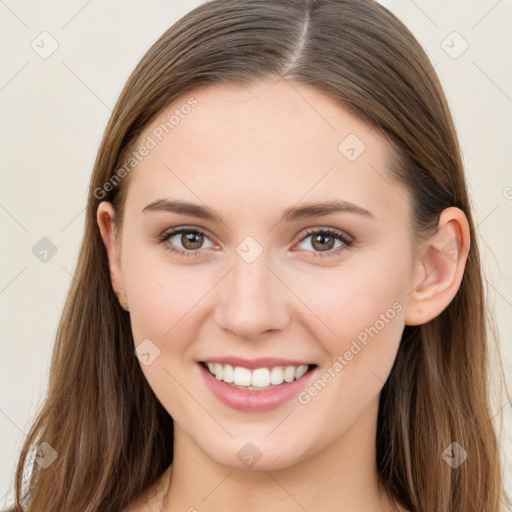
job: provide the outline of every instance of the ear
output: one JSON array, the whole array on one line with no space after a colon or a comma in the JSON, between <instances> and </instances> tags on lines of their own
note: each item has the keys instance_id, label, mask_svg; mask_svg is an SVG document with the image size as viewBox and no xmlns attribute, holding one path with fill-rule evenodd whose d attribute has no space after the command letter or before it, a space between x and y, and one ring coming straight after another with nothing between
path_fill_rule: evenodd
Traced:
<instances>
[{"instance_id":1,"label":"ear","mask_svg":"<svg viewBox=\"0 0 512 512\"><path fill-rule=\"evenodd\" d=\"M115 211L111 203L103 200L99 205L97 211L97 221L100 231L108 256L110 272L110 276L113 288L117 295L121 305L125 310L129 311L125 290L121 264L120 242L115 232Z\"/></svg>"},{"instance_id":2,"label":"ear","mask_svg":"<svg viewBox=\"0 0 512 512\"><path fill-rule=\"evenodd\" d=\"M414 279L415 283L420 283L410 294L407 303L405 321L406 325L420 325L426 323L440 314L449 304L455 296L461 283L470 247L470 231L468 221L463 211L455 207L451 207L446 209L441 213L437 230L431 238L424 244L419 252Z\"/></svg>"}]
</instances>

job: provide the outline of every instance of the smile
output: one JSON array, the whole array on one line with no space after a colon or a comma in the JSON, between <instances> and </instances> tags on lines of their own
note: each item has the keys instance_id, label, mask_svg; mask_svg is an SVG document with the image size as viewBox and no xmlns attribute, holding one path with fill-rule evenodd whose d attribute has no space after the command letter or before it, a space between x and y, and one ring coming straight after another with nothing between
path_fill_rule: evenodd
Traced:
<instances>
[{"instance_id":1,"label":"smile","mask_svg":"<svg viewBox=\"0 0 512 512\"><path fill-rule=\"evenodd\" d=\"M234 367L230 364L226 364L207 362L206 365L210 373L219 380L250 391L259 391L283 384L283 382L289 383L300 378L307 373L309 366L305 364L297 366L281 366L257 368L252 370L241 366Z\"/></svg>"},{"instance_id":2,"label":"smile","mask_svg":"<svg viewBox=\"0 0 512 512\"><path fill-rule=\"evenodd\" d=\"M223 404L243 412L265 412L279 407L298 395L308 384L318 372L317 364L307 364L297 361L270 360L266 359L248 362L241 360L233 359L228 362L219 360L198 362L198 367L207 386L211 393Z\"/></svg>"}]
</instances>

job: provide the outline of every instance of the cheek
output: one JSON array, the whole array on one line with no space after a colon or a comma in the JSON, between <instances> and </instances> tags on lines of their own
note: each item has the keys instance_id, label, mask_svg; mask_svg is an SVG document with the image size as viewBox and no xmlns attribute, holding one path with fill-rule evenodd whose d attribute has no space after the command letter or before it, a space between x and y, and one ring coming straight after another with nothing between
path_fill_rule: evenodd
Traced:
<instances>
[{"instance_id":1,"label":"cheek","mask_svg":"<svg viewBox=\"0 0 512 512\"><path fill-rule=\"evenodd\" d=\"M296 283L294 291L307 307L304 311L303 319L309 318L319 326L314 329L318 333L323 325L323 339L332 340L334 346L341 341L356 337L367 328L375 325L380 332L391 323L399 323L401 318L399 314L403 307L406 287L403 275L396 271L392 272L387 269L374 267L359 269L353 268L336 270L331 268L329 273L317 274L311 279L304 275Z\"/></svg>"},{"instance_id":2,"label":"cheek","mask_svg":"<svg viewBox=\"0 0 512 512\"><path fill-rule=\"evenodd\" d=\"M160 347L177 352L183 349L179 340L187 340L186 336L179 336L185 329L189 334L193 326L189 324L194 315L194 305L198 304L206 291L194 285L194 277L185 278L188 274L184 272L159 272L158 268L153 267L149 272L135 272L130 281L130 317L135 340L146 338L152 338Z\"/></svg>"},{"instance_id":3,"label":"cheek","mask_svg":"<svg viewBox=\"0 0 512 512\"><path fill-rule=\"evenodd\" d=\"M143 241L131 234L127 234L126 243L130 250L123 253L123 276L130 307L130 317L135 344L146 338L154 339L157 344L165 343L166 339L173 337L176 327L186 323L188 318L187 314L200 299L204 292L203 287L197 287L198 281L194 277L193 267L184 268L169 263L169 256L163 246L151 244Z\"/></svg>"},{"instance_id":4,"label":"cheek","mask_svg":"<svg viewBox=\"0 0 512 512\"><path fill-rule=\"evenodd\" d=\"M132 268L133 272L129 272L130 318L135 347L139 350L139 358L142 370L150 386L159 400L174 420L180 423L190 421L191 405L189 392L194 392L192 386L196 383L190 380L190 361L189 348L194 345L190 342L198 337L196 316L201 298L207 290L194 285L198 280L189 273L162 264L150 266L147 272L140 265ZM149 364L145 365L138 346L150 346L151 357L156 354Z\"/></svg>"},{"instance_id":5,"label":"cheek","mask_svg":"<svg viewBox=\"0 0 512 512\"><path fill-rule=\"evenodd\" d=\"M308 410L314 410L317 418L328 418L332 428L331 435L336 436L342 431L348 431L377 398L394 364L404 326L403 292L396 275L379 272L359 272L353 271L351 276L333 283L332 278L325 278L324 286L315 286L314 291L303 295L304 300L315 314L307 313L307 325L326 356L322 361L319 376L299 397L299 402Z\"/></svg>"},{"instance_id":6,"label":"cheek","mask_svg":"<svg viewBox=\"0 0 512 512\"><path fill-rule=\"evenodd\" d=\"M316 272L315 276L302 274L301 278L295 281L295 292L309 308L303 308L302 319L326 355L322 362L337 377L332 379L338 383L328 387L344 395L346 400L351 403L357 397L361 404L378 391L387 378L396 356L405 322L405 299L409 289L409 275L403 272L408 268L407 255L394 256L392 249L387 258L383 252L370 263L329 269L324 273ZM331 367L337 361L336 368ZM326 374L326 380L331 378Z\"/></svg>"}]
</instances>

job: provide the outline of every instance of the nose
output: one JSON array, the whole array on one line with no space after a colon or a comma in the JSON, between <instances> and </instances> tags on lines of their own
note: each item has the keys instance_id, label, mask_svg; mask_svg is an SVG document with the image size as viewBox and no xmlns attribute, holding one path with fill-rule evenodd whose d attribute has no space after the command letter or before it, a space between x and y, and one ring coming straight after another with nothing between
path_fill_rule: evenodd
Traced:
<instances>
[{"instance_id":1,"label":"nose","mask_svg":"<svg viewBox=\"0 0 512 512\"><path fill-rule=\"evenodd\" d=\"M216 325L243 340L252 341L259 339L267 332L283 330L290 321L290 299L291 293L277 276L275 270L270 268L269 262L265 251L254 261L249 263L237 254L233 255L233 267L222 281L219 291L219 304L216 309L215 316Z\"/></svg>"}]
</instances>

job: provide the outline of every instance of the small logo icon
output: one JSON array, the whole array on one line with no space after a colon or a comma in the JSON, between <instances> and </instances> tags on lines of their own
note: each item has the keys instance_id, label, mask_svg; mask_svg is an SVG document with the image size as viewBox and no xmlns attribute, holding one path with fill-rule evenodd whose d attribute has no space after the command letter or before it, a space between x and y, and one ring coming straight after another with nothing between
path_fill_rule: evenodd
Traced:
<instances>
[{"instance_id":1,"label":"small logo icon","mask_svg":"<svg viewBox=\"0 0 512 512\"><path fill-rule=\"evenodd\" d=\"M362 140L354 134L350 134L339 144L338 149L350 162L354 162L365 151L366 147Z\"/></svg>"},{"instance_id":2,"label":"small logo icon","mask_svg":"<svg viewBox=\"0 0 512 512\"><path fill-rule=\"evenodd\" d=\"M58 49L59 45L57 41L52 35L47 32L43 30L31 43L31 48L43 59L47 59Z\"/></svg>"},{"instance_id":3,"label":"small logo icon","mask_svg":"<svg viewBox=\"0 0 512 512\"><path fill-rule=\"evenodd\" d=\"M237 246L236 250L237 254L245 261L250 264L254 262L263 252L263 247L252 236L248 236Z\"/></svg>"},{"instance_id":4,"label":"small logo icon","mask_svg":"<svg viewBox=\"0 0 512 512\"><path fill-rule=\"evenodd\" d=\"M145 366L150 366L160 355L160 350L155 343L154 343L149 339L145 339L136 347L135 352L140 362Z\"/></svg>"},{"instance_id":5,"label":"small logo icon","mask_svg":"<svg viewBox=\"0 0 512 512\"><path fill-rule=\"evenodd\" d=\"M457 442L453 442L443 451L441 455L444 460L454 469L458 468L467 458L468 454L461 445L460 446Z\"/></svg>"},{"instance_id":6,"label":"small logo icon","mask_svg":"<svg viewBox=\"0 0 512 512\"><path fill-rule=\"evenodd\" d=\"M32 248L32 252L41 262L46 263L52 259L54 255L58 252L57 246L50 240L46 237L42 237Z\"/></svg>"},{"instance_id":7,"label":"small logo icon","mask_svg":"<svg viewBox=\"0 0 512 512\"><path fill-rule=\"evenodd\" d=\"M248 442L238 451L237 455L238 459L248 468L252 468L262 457L261 451L251 442Z\"/></svg>"},{"instance_id":8,"label":"small logo icon","mask_svg":"<svg viewBox=\"0 0 512 512\"><path fill-rule=\"evenodd\" d=\"M43 469L47 468L57 459L58 455L57 451L49 444L47 442L43 442L37 446L34 457L34 461Z\"/></svg>"},{"instance_id":9,"label":"small logo icon","mask_svg":"<svg viewBox=\"0 0 512 512\"><path fill-rule=\"evenodd\" d=\"M447 36L441 43L441 47L453 60L457 59L469 48L469 44L463 36L459 32L455 31Z\"/></svg>"}]
</instances>

